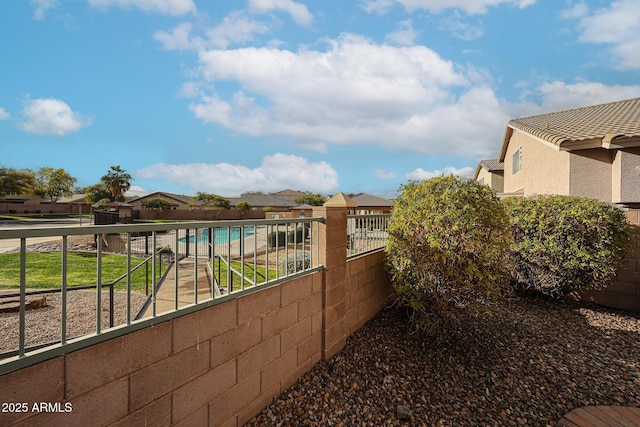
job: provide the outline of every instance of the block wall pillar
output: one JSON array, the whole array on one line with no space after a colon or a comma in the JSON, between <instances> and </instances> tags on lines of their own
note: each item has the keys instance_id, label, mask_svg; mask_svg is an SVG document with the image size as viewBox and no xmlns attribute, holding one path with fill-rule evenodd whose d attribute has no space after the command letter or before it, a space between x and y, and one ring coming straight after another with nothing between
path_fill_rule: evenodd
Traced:
<instances>
[{"instance_id":1,"label":"block wall pillar","mask_svg":"<svg viewBox=\"0 0 640 427\"><path fill-rule=\"evenodd\" d=\"M320 207L314 207L313 216L325 218L324 224L321 224L319 232L319 247L320 263L324 265L325 271L322 294L323 302L323 347L322 356L325 360L330 358L344 347L348 333L347 317L348 303L346 296L347 218L348 209L358 206L343 193L339 193Z\"/></svg>"}]
</instances>

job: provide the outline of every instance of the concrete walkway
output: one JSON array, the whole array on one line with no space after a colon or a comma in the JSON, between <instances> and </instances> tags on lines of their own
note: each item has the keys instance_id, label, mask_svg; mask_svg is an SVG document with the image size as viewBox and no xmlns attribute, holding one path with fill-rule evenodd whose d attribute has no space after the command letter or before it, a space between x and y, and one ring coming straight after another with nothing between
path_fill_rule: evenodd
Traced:
<instances>
[{"instance_id":1,"label":"concrete walkway","mask_svg":"<svg viewBox=\"0 0 640 427\"><path fill-rule=\"evenodd\" d=\"M183 307L194 303L195 288L194 283L196 280L195 257L191 256L178 261L178 307ZM172 264L167 273L156 294L156 315L175 310L176 291L175 280L175 264ZM197 265L197 289L198 301L202 301L211 298L211 280L207 266L208 259L204 258L199 258ZM149 304L142 317L151 317L153 312L152 304Z\"/></svg>"}]
</instances>

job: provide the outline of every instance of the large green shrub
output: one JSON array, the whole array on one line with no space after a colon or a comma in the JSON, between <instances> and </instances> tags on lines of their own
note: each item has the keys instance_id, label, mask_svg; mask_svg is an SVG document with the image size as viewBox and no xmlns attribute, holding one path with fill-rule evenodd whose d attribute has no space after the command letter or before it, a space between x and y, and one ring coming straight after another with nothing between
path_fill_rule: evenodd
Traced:
<instances>
[{"instance_id":1,"label":"large green shrub","mask_svg":"<svg viewBox=\"0 0 640 427\"><path fill-rule=\"evenodd\" d=\"M511 218L512 226L512 243L508 254L514 265L514 284L517 289L538 292L550 297L558 298L575 291L602 288L614 277L616 269L630 248L630 239L633 233L622 211L608 203L582 197L550 195L525 198L509 198L504 200L504 204Z\"/></svg>"},{"instance_id":2,"label":"large green shrub","mask_svg":"<svg viewBox=\"0 0 640 427\"><path fill-rule=\"evenodd\" d=\"M287 244L287 235L285 231L279 231L277 232L273 231L268 234L267 237L269 248L279 247L285 247Z\"/></svg>"},{"instance_id":3,"label":"large green shrub","mask_svg":"<svg viewBox=\"0 0 640 427\"><path fill-rule=\"evenodd\" d=\"M417 326L428 331L443 327L448 328L455 324L461 308L478 308L501 288L507 276L505 253L509 243L509 224L504 208L490 188L464 178L449 176L443 176L420 182L412 182L401 188L402 193L395 201L390 223L387 247L389 271L400 304L410 308Z\"/></svg>"},{"instance_id":4,"label":"large green shrub","mask_svg":"<svg viewBox=\"0 0 640 427\"><path fill-rule=\"evenodd\" d=\"M310 234L309 230L306 227L300 226L293 230L289 231L287 237L289 243L301 243L303 242L303 238L304 236L304 240L308 239Z\"/></svg>"}]
</instances>

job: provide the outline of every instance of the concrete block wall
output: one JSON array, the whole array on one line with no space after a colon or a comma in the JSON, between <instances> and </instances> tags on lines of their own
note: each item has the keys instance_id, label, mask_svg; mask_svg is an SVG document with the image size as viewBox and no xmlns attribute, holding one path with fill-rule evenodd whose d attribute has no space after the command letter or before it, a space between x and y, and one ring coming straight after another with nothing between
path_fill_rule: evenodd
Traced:
<instances>
[{"instance_id":1,"label":"concrete block wall","mask_svg":"<svg viewBox=\"0 0 640 427\"><path fill-rule=\"evenodd\" d=\"M347 277L346 281L347 285L345 299L347 305L346 322L348 336L352 335L379 312L386 305L392 302L395 295L385 270L386 255L384 251L379 251L367 255L351 259L347 262L346 273Z\"/></svg>"},{"instance_id":2,"label":"concrete block wall","mask_svg":"<svg viewBox=\"0 0 640 427\"><path fill-rule=\"evenodd\" d=\"M240 426L254 416L318 362L331 357L342 349L348 337L375 315L394 295L384 270L385 254L381 250L346 261L346 206L321 207L325 222L319 231L320 256L324 269L116 338L97 344L0 376L0 402L27 403L27 412L0 412L0 425L66 426L70 425L117 426ZM33 404L46 403L57 411L33 412Z\"/></svg>"},{"instance_id":3,"label":"concrete block wall","mask_svg":"<svg viewBox=\"0 0 640 427\"><path fill-rule=\"evenodd\" d=\"M138 331L0 376L0 402L25 402L29 408L27 412L0 413L0 425L25 425L68 426L74 425L153 426L241 426L322 359L322 300L323 272L320 271ZM69 402L71 412L33 412L33 403L58 403L62 411Z\"/></svg>"},{"instance_id":4,"label":"concrete block wall","mask_svg":"<svg viewBox=\"0 0 640 427\"><path fill-rule=\"evenodd\" d=\"M588 291L583 293L582 299L601 305L613 308L637 312L640 312L640 210L628 210L625 213L629 222L636 231L633 241L633 250L625 260L619 269L613 282L604 289L597 291Z\"/></svg>"}]
</instances>

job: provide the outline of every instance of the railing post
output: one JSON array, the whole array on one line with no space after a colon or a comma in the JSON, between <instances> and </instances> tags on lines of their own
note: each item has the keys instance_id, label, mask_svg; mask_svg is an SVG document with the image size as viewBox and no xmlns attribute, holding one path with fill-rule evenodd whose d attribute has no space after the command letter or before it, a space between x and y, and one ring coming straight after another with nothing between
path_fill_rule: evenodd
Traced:
<instances>
[{"instance_id":1,"label":"railing post","mask_svg":"<svg viewBox=\"0 0 640 427\"><path fill-rule=\"evenodd\" d=\"M341 350L345 345L348 331L346 316L348 305L346 299L346 284L345 280L347 264L347 213L349 209L358 206L350 198L342 193L338 193L321 207L314 207L313 216L326 218L324 224L320 224L319 231L319 261L325 268L324 280L322 293L323 306L322 345L323 349L322 354L324 360L328 359Z\"/></svg>"}]
</instances>

